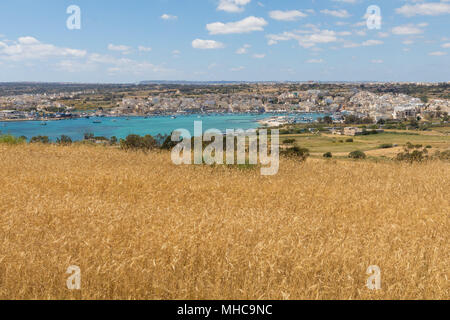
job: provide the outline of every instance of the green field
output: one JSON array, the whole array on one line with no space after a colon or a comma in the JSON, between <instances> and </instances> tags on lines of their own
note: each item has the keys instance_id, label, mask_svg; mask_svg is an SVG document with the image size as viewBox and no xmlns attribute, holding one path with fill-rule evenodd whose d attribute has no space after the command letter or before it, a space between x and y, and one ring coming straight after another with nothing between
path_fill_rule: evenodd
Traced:
<instances>
[{"instance_id":1,"label":"green field","mask_svg":"<svg viewBox=\"0 0 450 320\"><path fill-rule=\"evenodd\" d=\"M359 136L354 137L326 134L301 134L283 135L280 140L290 139L295 139L294 145L309 149L312 155L321 155L326 152L330 152L339 156L343 156L347 153L358 150L371 153L375 156L382 156L391 155L397 152L408 142L416 145L431 146L431 150L438 150L442 151L450 148L450 135L446 134L445 128L440 128L440 130L423 132L419 131L394 131L371 135ZM397 147L386 149L379 147L383 144L392 144ZM347 139L353 139L353 142L346 142Z\"/></svg>"}]
</instances>

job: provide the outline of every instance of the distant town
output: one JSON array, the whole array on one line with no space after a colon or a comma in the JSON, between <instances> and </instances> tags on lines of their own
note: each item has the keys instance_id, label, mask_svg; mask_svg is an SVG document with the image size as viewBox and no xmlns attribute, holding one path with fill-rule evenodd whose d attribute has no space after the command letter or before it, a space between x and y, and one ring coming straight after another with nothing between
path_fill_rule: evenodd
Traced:
<instances>
[{"instance_id":1,"label":"distant town","mask_svg":"<svg viewBox=\"0 0 450 320\"><path fill-rule=\"evenodd\" d=\"M269 126L277 126L293 120L280 114L298 115L297 119L304 122L317 121L303 114L314 113L328 114L331 123L343 123L347 117L356 121L364 119L365 123L411 119L424 120L440 119L447 122L450 109L450 83L259 83L224 83L220 84L160 83L146 83L127 85L23 84L0 84L0 121L41 121L60 120L84 117L127 117L138 116L147 117L167 115L242 113L267 114L269 118L263 124Z\"/></svg>"}]
</instances>

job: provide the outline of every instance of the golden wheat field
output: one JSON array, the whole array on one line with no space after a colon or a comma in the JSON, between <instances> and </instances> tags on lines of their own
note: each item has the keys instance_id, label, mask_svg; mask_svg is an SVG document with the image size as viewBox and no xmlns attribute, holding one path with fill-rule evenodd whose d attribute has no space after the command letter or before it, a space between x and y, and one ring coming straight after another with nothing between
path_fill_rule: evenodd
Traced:
<instances>
[{"instance_id":1,"label":"golden wheat field","mask_svg":"<svg viewBox=\"0 0 450 320\"><path fill-rule=\"evenodd\" d=\"M131 153L112 148L81 146L66 147L31 145L10 146L0 145L0 299L450 299L450 233L450 164L437 161L414 165L391 162L308 160L305 164L283 159L277 176L261 176L259 170L200 166L176 166L171 163L169 153ZM81 267L81 291L71 291L66 288L67 269L71 264ZM366 288L366 270L372 264L381 268L381 290L373 291Z\"/></svg>"}]
</instances>

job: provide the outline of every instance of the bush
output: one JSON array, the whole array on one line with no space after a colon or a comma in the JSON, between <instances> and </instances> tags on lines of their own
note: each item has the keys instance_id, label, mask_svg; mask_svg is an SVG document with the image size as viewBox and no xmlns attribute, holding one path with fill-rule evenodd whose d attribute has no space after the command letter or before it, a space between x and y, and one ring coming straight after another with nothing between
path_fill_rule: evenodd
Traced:
<instances>
[{"instance_id":1,"label":"bush","mask_svg":"<svg viewBox=\"0 0 450 320\"><path fill-rule=\"evenodd\" d=\"M450 160L450 150L445 150L447 151L439 152L441 151L436 151L434 157L435 155L435 158L442 160L448 160L446 161Z\"/></svg>"},{"instance_id":2,"label":"bush","mask_svg":"<svg viewBox=\"0 0 450 320\"><path fill-rule=\"evenodd\" d=\"M172 135L168 135L162 143L160 147L163 150L171 150L179 143L177 142L172 141ZM225 143L224 146L226 145Z\"/></svg>"},{"instance_id":3,"label":"bush","mask_svg":"<svg viewBox=\"0 0 450 320\"><path fill-rule=\"evenodd\" d=\"M57 144L64 145L62 146L67 146L72 144L72 139L68 136L64 135L60 135L62 136L56 140Z\"/></svg>"},{"instance_id":4,"label":"bush","mask_svg":"<svg viewBox=\"0 0 450 320\"><path fill-rule=\"evenodd\" d=\"M295 143L295 139L286 139L282 142L285 144L291 144Z\"/></svg>"},{"instance_id":5,"label":"bush","mask_svg":"<svg viewBox=\"0 0 450 320\"><path fill-rule=\"evenodd\" d=\"M145 135L147 136L142 137L138 135L128 135L125 140L121 139L120 144L121 148L125 150L138 150L147 151L153 149L157 147L157 143L155 139L150 135Z\"/></svg>"},{"instance_id":6,"label":"bush","mask_svg":"<svg viewBox=\"0 0 450 320\"><path fill-rule=\"evenodd\" d=\"M280 154L282 154L288 157L297 158L295 159L300 159L301 161L305 161L309 156L309 150L305 148L301 148L296 146L287 149Z\"/></svg>"},{"instance_id":7,"label":"bush","mask_svg":"<svg viewBox=\"0 0 450 320\"><path fill-rule=\"evenodd\" d=\"M33 137L32 137L30 141L30 143L36 143L49 144L50 142L49 138L47 137L49 136L39 136L41 135Z\"/></svg>"},{"instance_id":8,"label":"bush","mask_svg":"<svg viewBox=\"0 0 450 320\"><path fill-rule=\"evenodd\" d=\"M326 158L332 158L332 153L331 152L327 152L323 154L323 157Z\"/></svg>"},{"instance_id":9,"label":"bush","mask_svg":"<svg viewBox=\"0 0 450 320\"><path fill-rule=\"evenodd\" d=\"M94 138L94 134L92 133L85 133L84 136L84 140L93 140Z\"/></svg>"},{"instance_id":10,"label":"bush","mask_svg":"<svg viewBox=\"0 0 450 320\"><path fill-rule=\"evenodd\" d=\"M2 143L12 145L22 144L23 143L27 140L22 137L18 137L20 138L7 134L9 135L1 135L0 138L0 143Z\"/></svg>"},{"instance_id":11,"label":"bush","mask_svg":"<svg viewBox=\"0 0 450 320\"><path fill-rule=\"evenodd\" d=\"M348 157L352 159L364 159L366 158L366 154L364 152L357 150L358 151L354 151L350 153Z\"/></svg>"},{"instance_id":12,"label":"bush","mask_svg":"<svg viewBox=\"0 0 450 320\"><path fill-rule=\"evenodd\" d=\"M355 141L351 138L350 138L345 141L349 143L351 143Z\"/></svg>"},{"instance_id":13,"label":"bush","mask_svg":"<svg viewBox=\"0 0 450 320\"><path fill-rule=\"evenodd\" d=\"M426 147L427 149L431 149L433 147L431 145L427 145Z\"/></svg>"},{"instance_id":14,"label":"bush","mask_svg":"<svg viewBox=\"0 0 450 320\"><path fill-rule=\"evenodd\" d=\"M383 149L393 148L393 144L387 143L380 145L379 147Z\"/></svg>"},{"instance_id":15,"label":"bush","mask_svg":"<svg viewBox=\"0 0 450 320\"><path fill-rule=\"evenodd\" d=\"M427 157L428 151L425 149L421 150L423 151L417 150L413 150L412 152L406 151L398 154L396 158L396 160L400 161L413 162L421 162L429 158Z\"/></svg>"},{"instance_id":16,"label":"bush","mask_svg":"<svg viewBox=\"0 0 450 320\"><path fill-rule=\"evenodd\" d=\"M110 138L110 144L112 145L116 145L118 141L117 137L113 136Z\"/></svg>"}]
</instances>

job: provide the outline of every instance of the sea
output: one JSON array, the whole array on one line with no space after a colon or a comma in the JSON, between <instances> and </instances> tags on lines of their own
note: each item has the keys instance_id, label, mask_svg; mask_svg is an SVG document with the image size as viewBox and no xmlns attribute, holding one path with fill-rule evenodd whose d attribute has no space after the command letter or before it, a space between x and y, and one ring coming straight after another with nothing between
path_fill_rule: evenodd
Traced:
<instances>
[{"instance_id":1,"label":"sea","mask_svg":"<svg viewBox=\"0 0 450 320\"><path fill-rule=\"evenodd\" d=\"M16 136L24 136L29 139L35 136L47 136L54 141L62 135L69 136L73 141L83 140L85 133L91 133L98 137L105 137L109 139L113 136L119 138L124 138L130 134L145 135L149 134L153 136L169 134L178 129L187 129L194 135L194 121L202 121L203 132L209 129L217 129L223 132L227 129L242 129L246 130L260 127L259 120L266 119L275 116L286 116L286 114L209 114L203 115L157 116L147 117L100 117L80 118L46 122L36 121L0 122L0 134L10 134ZM315 119L325 116L322 114L310 113L301 116Z\"/></svg>"}]
</instances>

